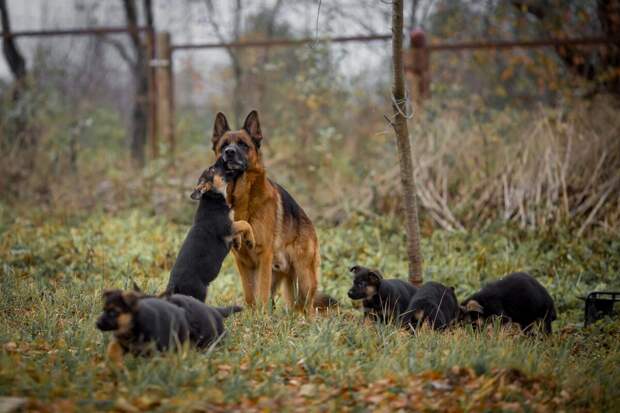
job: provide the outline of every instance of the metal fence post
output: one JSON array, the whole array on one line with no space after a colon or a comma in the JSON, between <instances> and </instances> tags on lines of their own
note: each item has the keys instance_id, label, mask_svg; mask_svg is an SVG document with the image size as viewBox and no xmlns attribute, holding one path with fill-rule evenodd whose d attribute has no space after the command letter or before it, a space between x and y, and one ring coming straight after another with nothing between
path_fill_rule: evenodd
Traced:
<instances>
[{"instance_id":1,"label":"metal fence post","mask_svg":"<svg viewBox=\"0 0 620 413\"><path fill-rule=\"evenodd\" d=\"M411 40L411 71L413 75L413 83L412 91L413 99L418 105L422 105L423 101L430 97L430 52L427 46L426 36L423 30L419 29L411 30L410 36Z\"/></svg>"}]
</instances>

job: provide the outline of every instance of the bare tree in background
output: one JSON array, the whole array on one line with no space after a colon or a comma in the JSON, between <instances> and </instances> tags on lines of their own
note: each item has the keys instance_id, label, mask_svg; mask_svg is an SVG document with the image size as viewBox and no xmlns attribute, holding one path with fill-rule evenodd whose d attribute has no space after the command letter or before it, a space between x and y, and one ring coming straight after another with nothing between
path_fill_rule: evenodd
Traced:
<instances>
[{"instance_id":1,"label":"bare tree in background","mask_svg":"<svg viewBox=\"0 0 620 413\"><path fill-rule=\"evenodd\" d=\"M403 0L393 0L392 29L393 79L392 95L393 101L393 119L391 123L396 134L399 157L400 175L403 193L404 208L406 217L407 243L407 248L409 267L409 279L415 285L421 285L423 280L422 273L422 257L421 253L415 179L413 171L412 153L407 122L407 98L405 94L402 43L403 35Z\"/></svg>"},{"instance_id":2,"label":"bare tree in background","mask_svg":"<svg viewBox=\"0 0 620 413\"><path fill-rule=\"evenodd\" d=\"M11 28L9 11L5 0L0 0L0 18L2 25L3 43L3 53L10 70L15 80L15 84L11 92L11 99L15 104L19 101L26 82L27 72L26 61L17 46L14 37L11 36ZM11 142L17 142L17 147L24 148L30 146L33 142L32 136L28 139L26 112L22 110L9 122L8 135L15 138L8 141Z\"/></svg>"},{"instance_id":3,"label":"bare tree in background","mask_svg":"<svg viewBox=\"0 0 620 413\"><path fill-rule=\"evenodd\" d=\"M235 0L233 12L232 37L227 39L223 32L217 19L216 12L212 0L205 0L205 4L207 9L207 19L215 35L221 43L234 42L239 42L241 34L241 24L243 7L242 0ZM242 80L244 73L241 61L239 49L234 49L229 47L225 49L231 61L234 81L233 94L233 108L236 124L242 123L243 109L243 105Z\"/></svg>"},{"instance_id":4,"label":"bare tree in background","mask_svg":"<svg viewBox=\"0 0 620 413\"><path fill-rule=\"evenodd\" d=\"M107 38L106 42L112 44L116 48L120 55L130 67L133 76L135 87L135 93L132 114L130 150L132 158L138 166L143 166L145 161L145 147L147 138L148 124L148 104L149 58L147 54L140 35L138 31L138 14L135 0L122 0L126 19L127 26L130 30L129 34L133 50L133 57L129 54L121 43ZM142 2L146 25L152 27L153 23L153 19L152 4L151 0L144 0Z\"/></svg>"},{"instance_id":5,"label":"bare tree in background","mask_svg":"<svg viewBox=\"0 0 620 413\"><path fill-rule=\"evenodd\" d=\"M26 76L27 72L25 60L16 45L14 39L11 35L11 30L10 19L6 2L6 0L0 0L0 10L3 38L3 51L5 58L13 76L18 84L18 86L22 83Z\"/></svg>"}]
</instances>

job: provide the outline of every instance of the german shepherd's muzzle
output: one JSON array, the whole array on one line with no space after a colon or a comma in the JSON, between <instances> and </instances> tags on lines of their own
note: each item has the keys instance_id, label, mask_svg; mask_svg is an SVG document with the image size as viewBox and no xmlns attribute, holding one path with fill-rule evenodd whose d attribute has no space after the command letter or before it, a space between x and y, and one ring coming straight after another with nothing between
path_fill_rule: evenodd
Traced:
<instances>
[{"instance_id":1,"label":"german shepherd's muzzle","mask_svg":"<svg viewBox=\"0 0 620 413\"><path fill-rule=\"evenodd\" d=\"M239 143L232 142L221 148L222 158L224 161L224 166L226 177L236 179L246 171L248 167L248 152L249 146L242 141L237 142Z\"/></svg>"}]
</instances>

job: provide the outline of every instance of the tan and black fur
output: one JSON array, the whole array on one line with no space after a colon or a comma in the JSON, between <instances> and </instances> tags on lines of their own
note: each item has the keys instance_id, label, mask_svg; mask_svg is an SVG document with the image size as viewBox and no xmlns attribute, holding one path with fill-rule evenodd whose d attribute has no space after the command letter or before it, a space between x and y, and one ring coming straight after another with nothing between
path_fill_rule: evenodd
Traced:
<instances>
[{"instance_id":1,"label":"tan and black fur","mask_svg":"<svg viewBox=\"0 0 620 413\"><path fill-rule=\"evenodd\" d=\"M182 344L189 339L189 327L185 310L176 305L155 297L143 297L138 293L132 291L126 292L119 290L107 290L103 292L104 304L104 311L98 319L96 325L98 329L105 332L112 331L115 336L108 346L107 353L109 359L118 363L122 361L122 356L126 353L137 355L147 355L154 351L165 351L171 349L179 349Z\"/></svg>"},{"instance_id":2,"label":"tan and black fur","mask_svg":"<svg viewBox=\"0 0 620 413\"><path fill-rule=\"evenodd\" d=\"M192 225L179 252L171 272L166 294L182 294L190 296L204 302L208 292L208 286L219 274L222 264L232 245L237 249L243 244L250 251L254 245L254 238L251 226L245 221L232 222L232 211L226 200L226 179L222 161L220 160L203 172L191 197L199 202Z\"/></svg>"},{"instance_id":3,"label":"tan and black fur","mask_svg":"<svg viewBox=\"0 0 620 413\"><path fill-rule=\"evenodd\" d=\"M246 303L251 306L258 304L264 306L268 305L270 298L281 285L285 301L288 306L302 311L331 304L334 300L322 294L317 295L320 270L319 242L311 220L285 189L268 178L260 149L263 138L257 112L253 110L247 117L241 130L232 131L224 115L220 112L216 116L212 142L216 158L224 160L227 173L227 198L234 211L234 219L247 221L252 227L256 241L255 249L251 250L243 246L234 252L237 267L240 274Z\"/></svg>"}]
</instances>

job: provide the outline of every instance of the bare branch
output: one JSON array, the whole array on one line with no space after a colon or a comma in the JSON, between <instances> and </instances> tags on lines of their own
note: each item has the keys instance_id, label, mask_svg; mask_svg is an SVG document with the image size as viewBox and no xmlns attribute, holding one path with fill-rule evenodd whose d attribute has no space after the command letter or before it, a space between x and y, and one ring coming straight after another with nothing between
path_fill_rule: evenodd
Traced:
<instances>
[{"instance_id":1,"label":"bare branch","mask_svg":"<svg viewBox=\"0 0 620 413\"><path fill-rule=\"evenodd\" d=\"M125 47L125 46L120 40L111 38L104 36L100 36L102 43L107 44L111 46L116 50L119 55L127 64L133 70L135 70L137 62L131 55Z\"/></svg>"}]
</instances>

